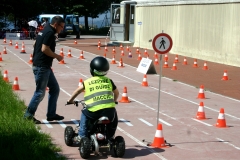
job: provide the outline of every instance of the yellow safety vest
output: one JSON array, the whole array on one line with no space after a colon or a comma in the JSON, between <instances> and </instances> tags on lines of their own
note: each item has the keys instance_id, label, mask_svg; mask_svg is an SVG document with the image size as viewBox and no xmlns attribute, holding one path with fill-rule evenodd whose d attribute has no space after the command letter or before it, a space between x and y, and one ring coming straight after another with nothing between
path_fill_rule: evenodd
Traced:
<instances>
[{"instance_id":1,"label":"yellow safety vest","mask_svg":"<svg viewBox=\"0 0 240 160\"><path fill-rule=\"evenodd\" d=\"M84 99L88 110L93 112L97 111L101 109L108 108L114 108L115 106L114 98L112 90L112 85L110 79L104 76L99 76L101 77L93 77L88 79L84 81L85 90Z\"/></svg>"}]
</instances>

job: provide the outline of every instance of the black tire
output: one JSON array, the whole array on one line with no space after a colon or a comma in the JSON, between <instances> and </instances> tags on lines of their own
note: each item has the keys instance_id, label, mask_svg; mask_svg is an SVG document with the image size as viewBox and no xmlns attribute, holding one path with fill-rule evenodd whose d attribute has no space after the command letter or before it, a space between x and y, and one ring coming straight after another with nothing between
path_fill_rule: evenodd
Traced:
<instances>
[{"instance_id":1,"label":"black tire","mask_svg":"<svg viewBox=\"0 0 240 160\"><path fill-rule=\"evenodd\" d=\"M65 144L68 146L72 146L73 144L74 131L72 127L71 126L67 126L65 129L64 134Z\"/></svg>"},{"instance_id":2,"label":"black tire","mask_svg":"<svg viewBox=\"0 0 240 160\"><path fill-rule=\"evenodd\" d=\"M79 152L82 158L84 159L88 159L90 157L91 149L91 141L88 139L90 138L85 137L81 138L81 139L79 147Z\"/></svg>"},{"instance_id":3,"label":"black tire","mask_svg":"<svg viewBox=\"0 0 240 160\"><path fill-rule=\"evenodd\" d=\"M125 153L125 142L123 137L121 136L117 136L116 138L115 136L113 151L114 149L114 153L116 157L123 157Z\"/></svg>"}]
</instances>

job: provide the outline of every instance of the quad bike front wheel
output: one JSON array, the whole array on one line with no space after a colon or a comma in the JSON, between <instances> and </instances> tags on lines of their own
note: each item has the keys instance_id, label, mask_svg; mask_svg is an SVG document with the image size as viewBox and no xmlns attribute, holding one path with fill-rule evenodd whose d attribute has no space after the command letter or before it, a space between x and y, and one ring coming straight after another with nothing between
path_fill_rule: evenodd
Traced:
<instances>
[{"instance_id":1,"label":"quad bike front wheel","mask_svg":"<svg viewBox=\"0 0 240 160\"><path fill-rule=\"evenodd\" d=\"M115 136L114 144L113 148L115 156L118 157L123 157L125 153L125 142L123 137L121 136L117 136L116 138Z\"/></svg>"},{"instance_id":2,"label":"quad bike front wheel","mask_svg":"<svg viewBox=\"0 0 240 160\"><path fill-rule=\"evenodd\" d=\"M68 146L72 146L73 144L74 131L72 127L71 126L67 126L65 129L64 134L65 144Z\"/></svg>"},{"instance_id":3,"label":"quad bike front wheel","mask_svg":"<svg viewBox=\"0 0 240 160\"><path fill-rule=\"evenodd\" d=\"M83 137L82 139L81 137L79 149L80 154L83 159L88 159L90 155L91 151L91 142L89 138L85 137Z\"/></svg>"}]
</instances>

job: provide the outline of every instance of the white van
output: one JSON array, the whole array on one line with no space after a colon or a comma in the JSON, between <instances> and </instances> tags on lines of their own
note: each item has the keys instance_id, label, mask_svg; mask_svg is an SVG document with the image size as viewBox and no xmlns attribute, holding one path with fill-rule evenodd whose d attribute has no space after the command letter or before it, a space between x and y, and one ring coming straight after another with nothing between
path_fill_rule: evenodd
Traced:
<instances>
[{"instance_id":1,"label":"white van","mask_svg":"<svg viewBox=\"0 0 240 160\"><path fill-rule=\"evenodd\" d=\"M62 16L60 17L64 18L65 22L65 26L62 32L57 35L61 38L64 38L68 35L73 34L75 34L77 39L80 38L80 34L79 21L79 16L77 15L72 15L56 14L42 14L38 16L40 22L43 23L43 18L44 18L49 22L47 23L51 23L52 18L55 16Z\"/></svg>"}]
</instances>

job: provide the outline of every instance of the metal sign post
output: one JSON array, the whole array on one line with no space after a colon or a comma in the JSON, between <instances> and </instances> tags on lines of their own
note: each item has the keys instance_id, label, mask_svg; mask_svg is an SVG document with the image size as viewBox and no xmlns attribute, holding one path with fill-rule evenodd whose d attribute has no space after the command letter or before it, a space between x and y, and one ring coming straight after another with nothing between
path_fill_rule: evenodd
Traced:
<instances>
[{"instance_id":1,"label":"metal sign post","mask_svg":"<svg viewBox=\"0 0 240 160\"><path fill-rule=\"evenodd\" d=\"M167 53L171 50L172 46L172 41L171 37L167 34L163 33L163 30L162 33L159 34L155 36L152 42L153 49L156 50L154 51L160 54L160 68L159 79L159 83L158 100L158 104L157 121L157 127L158 125L159 117L160 101L160 93L161 85L162 69L162 54L166 54Z\"/></svg>"}]
</instances>

